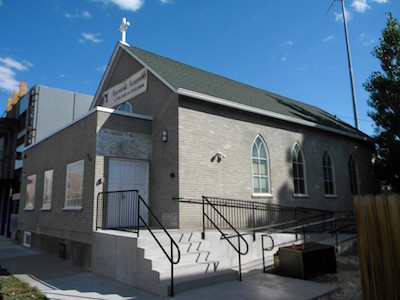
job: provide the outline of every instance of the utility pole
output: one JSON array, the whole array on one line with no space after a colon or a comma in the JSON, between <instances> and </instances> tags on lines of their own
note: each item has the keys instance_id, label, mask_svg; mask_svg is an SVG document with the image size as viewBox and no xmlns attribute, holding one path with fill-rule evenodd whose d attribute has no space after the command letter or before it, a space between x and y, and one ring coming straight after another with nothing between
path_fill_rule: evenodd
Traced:
<instances>
[{"instance_id":1,"label":"utility pole","mask_svg":"<svg viewBox=\"0 0 400 300\"><path fill-rule=\"evenodd\" d=\"M344 27L345 31L346 43L347 48L348 60L350 76L352 94L353 106L354 115L355 127L357 129L359 129L358 118L356 100L355 89L354 84L353 71L351 58L350 47L349 42L347 25L345 8L344 1L345 0L339 0L341 1L343 16Z\"/></svg>"}]
</instances>

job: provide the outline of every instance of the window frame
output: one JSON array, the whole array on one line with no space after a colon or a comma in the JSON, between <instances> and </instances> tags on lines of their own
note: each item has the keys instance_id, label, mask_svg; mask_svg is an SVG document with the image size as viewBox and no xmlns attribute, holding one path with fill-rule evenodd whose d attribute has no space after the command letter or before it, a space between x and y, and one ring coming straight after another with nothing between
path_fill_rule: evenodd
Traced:
<instances>
[{"instance_id":1,"label":"window frame","mask_svg":"<svg viewBox=\"0 0 400 300\"><path fill-rule=\"evenodd\" d=\"M296 142L293 147L292 150L291 156L292 170L292 174L294 193L293 193L295 197L308 197L307 174L305 157L302 148L298 142ZM302 180L303 182L304 187L303 185L304 191L302 192L295 189L300 187L298 182ZM299 156L301 156L302 162L302 174L300 174L299 166L300 164L299 160ZM295 173L295 169L296 167L296 171ZM295 157L294 156L295 153Z\"/></svg>"},{"instance_id":2,"label":"window frame","mask_svg":"<svg viewBox=\"0 0 400 300\"><path fill-rule=\"evenodd\" d=\"M331 153L327 150L325 150L323 156L322 161L323 173L324 189L325 197L337 197L335 174L334 162ZM325 158L329 158L330 164L324 164L326 163ZM331 179L327 178L325 174L330 173L331 177ZM329 188L327 189L327 183Z\"/></svg>"},{"instance_id":3,"label":"window frame","mask_svg":"<svg viewBox=\"0 0 400 300\"><path fill-rule=\"evenodd\" d=\"M128 102L126 101L122 103L117 106L116 110L122 112L128 113L132 113L132 105ZM121 108L124 106L130 107L129 108L129 110L128 111Z\"/></svg>"},{"instance_id":4,"label":"window frame","mask_svg":"<svg viewBox=\"0 0 400 300\"><path fill-rule=\"evenodd\" d=\"M252 197L270 197L272 196L271 192L270 169L269 156L269 152L265 142L263 138L259 134L254 140L252 144L251 151L251 166L252 174L251 172L252 192ZM253 149L259 139L261 145L265 148L265 157L260 158L260 150L262 148L257 146L257 151L258 157L253 156ZM259 170L261 165L260 160L265 161L265 174L261 174ZM255 187L254 182L255 177L257 177L259 181L259 192L255 191ZM266 192L261 191L262 187L261 180L263 177L265 180L266 188ZM257 161L258 172L255 174L254 165L254 159L258 160Z\"/></svg>"},{"instance_id":5,"label":"window frame","mask_svg":"<svg viewBox=\"0 0 400 300\"><path fill-rule=\"evenodd\" d=\"M28 176L27 175L26 189L25 206L24 210L30 211L28 210L34 210L34 209L36 194L37 175L36 174L32 174ZM30 192L29 189L31 186L31 183L33 188ZM28 194L33 193L30 195ZM31 182L28 181L32 180L31 181Z\"/></svg>"},{"instance_id":6,"label":"window frame","mask_svg":"<svg viewBox=\"0 0 400 300\"><path fill-rule=\"evenodd\" d=\"M350 193L352 196L359 195L360 195L360 184L358 172L358 165L352 153L349 157L348 164L349 177L350 185ZM356 189L356 193L353 193L354 186ZM352 161L354 165L354 168L352 168L351 163ZM355 172L353 173L352 174L352 169ZM354 178L355 180L355 181L353 180Z\"/></svg>"},{"instance_id":7,"label":"window frame","mask_svg":"<svg viewBox=\"0 0 400 300\"><path fill-rule=\"evenodd\" d=\"M83 159L67 164L66 170L65 189L65 199L64 206L63 210L81 210L83 201L83 194L85 166L85 161L86 160ZM72 185L76 184L76 181L73 181L71 177L75 174L79 176L80 181L78 182L79 196L74 199L72 197L72 189L75 187Z\"/></svg>"},{"instance_id":8,"label":"window frame","mask_svg":"<svg viewBox=\"0 0 400 300\"><path fill-rule=\"evenodd\" d=\"M44 172L43 179L43 193L42 206L41 210L50 210L51 208L52 199L53 193L53 181L54 171L53 169L49 169ZM46 175L49 175L48 180L46 180ZM47 200L46 198L47 195Z\"/></svg>"}]
</instances>

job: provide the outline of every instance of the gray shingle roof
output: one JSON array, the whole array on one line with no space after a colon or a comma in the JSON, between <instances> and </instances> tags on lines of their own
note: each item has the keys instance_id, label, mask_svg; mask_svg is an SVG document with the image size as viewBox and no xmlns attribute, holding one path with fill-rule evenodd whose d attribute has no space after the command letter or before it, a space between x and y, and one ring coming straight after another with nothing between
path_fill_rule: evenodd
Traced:
<instances>
[{"instance_id":1,"label":"gray shingle roof","mask_svg":"<svg viewBox=\"0 0 400 300\"><path fill-rule=\"evenodd\" d=\"M239 104L248 106L267 111L288 117L310 122L329 128L338 130L348 134L355 135L365 139L367 136L353 127L317 107L300 102L257 88L184 64L152 53L132 46L126 48L135 56L141 60L166 81L176 89L183 89L226 100Z\"/></svg>"}]
</instances>

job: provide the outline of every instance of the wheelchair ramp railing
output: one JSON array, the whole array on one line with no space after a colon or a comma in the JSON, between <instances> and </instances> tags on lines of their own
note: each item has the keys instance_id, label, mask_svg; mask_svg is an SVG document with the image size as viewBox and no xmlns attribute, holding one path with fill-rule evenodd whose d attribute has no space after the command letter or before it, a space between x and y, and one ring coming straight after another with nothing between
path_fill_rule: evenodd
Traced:
<instances>
[{"instance_id":1,"label":"wheelchair ramp railing","mask_svg":"<svg viewBox=\"0 0 400 300\"><path fill-rule=\"evenodd\" d=\"M171 281L170 296L174 296L174 265L179 263L181 256L179 246L174 240L153 212L150 207L140 195L139 190L126 190L122 191L102 192L98 194L97 199L96 228L105 230L108 229L126 231L137 233L138 238L140 233L140 229L144 227L148 230L159 246L169 261L171 268ZM170 246L168 251L161 243L159 233L156 235L150 227L149 222L145 216L151 216L153 221L159 229L162 229L163 233L168 237ZM174 260L174 250L176 253Z\"/></svg>"},{"instance_id":2,"label":"wheelchair ramp railing","mask_svg":"<svg viewBox=\"0 0 400 300\"><path fill-rule=\"evenodd\" d=\"M249 250L249 246L246 240L228 220L217 208L214 204L209 201L207 197L203 196L203 225L202 238L205 239L205 233L206 223L208 228L212 227L218 230L221 234L221 238L226 240L232 247L238 255L238 278L241 282L242 278L241 265L241 256L247 254ZM228 229L233 233L229 234L222 231L224 229ZM237 246L230 239L237 238ZM245 247L245 250L242 250L242 243Z\"/></svg>"}]
</instances>

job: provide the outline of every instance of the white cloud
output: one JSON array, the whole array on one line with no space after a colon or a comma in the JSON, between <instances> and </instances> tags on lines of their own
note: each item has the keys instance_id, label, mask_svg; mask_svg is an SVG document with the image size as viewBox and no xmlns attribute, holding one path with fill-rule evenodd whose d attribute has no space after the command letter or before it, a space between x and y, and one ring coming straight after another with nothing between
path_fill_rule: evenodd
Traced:
<instances>
[{"instance_id":1,"label":"white cloud","mask_svg":"<svg viewBox=\"0 0 400 300\"><path fill-rule=\"evenodd\" d=\"M335 38L335 37L331 35L323 39L324 44L325 43L331 41Z\"/></svg>"},{"instance_id":2,"label":"white cloud","mask_svg":"<svg viewBox=\"0 0 400 300\"><path fill-rule=\"evenodd\" d=\"M19 83L15 78L15 72L11 69L7 68L3 66L0 66L0 89L5 90L11 92L15 90L18 90L19 84Z\"/></svg>"},{"instance_id":3,"label":"white cloud","mask_svg":"<svg viewBox=\"0 0 400 300\"><path fill-rule=\"evenodd\" d=\"M102 65L98 67L94 70L101 72L105 72L105 71L107 67L107 65Z\"/></svg>"},{"instance_id":4,"label":"white cloud","mask_svg":"<svg viewBox=\"0 0 400 300\"><path fill-rule=\"evenodd\" d=\"M340 11L340 13L335 13L335 21L343 21L343 15ZM347 8L345 9L346 17L347 22L351 20L353 19L351 18L353 18L351 13L347 9Z\"/></svg>"},{"instance_id":5,"label":"white cloud","mask_svg":"<svg viewBox=\"0 0 400 300\"><path fill-rule=\"evenodd\" d=\"M17 61L10 57L2 58L0 56L0 63L7 68L11 69L15 69L19 71L24 71L28 69L29 65L27 66L23 65L23 63ZM28 64L30 64L29 61Z\"/></svg>"},{"instance_id":6,"label":"white cloud","mask_svg":"<svg viewBox=\"0 0 400 300\"><path fill-rule=\"evenodd\" d=\"M85 10L85 11L82 12L82 16L83 18L88 19L92 17L91 13L90 12Z\"/></svg>"},{"instance_id":7,"label":"white cloud","mask_svg":"<svg viewBox=\"0 0 400 300\"><path fill-rule=\"evenodd\" d=\"M367 47L373 45L375 43L375 39L371 39L363 42L363 46Z\"/></svg>"},{"instance_id":8,"label":"white cloud","mask_svg":"<svg viewBox=\"0 0 400 300\"><path fill-rule=\"evenodd\" d=\"M361 42L363 46L368 47L374 44L375 43L375 39L371 38L370 40L365 33L361 33L359 37L359 41Z\"/></svg>"},{"instance_id":9,"label":"white cloud","mask_svg":"<svg viewBox=\"0 0 400 300\"><path fill-rule=\"evenodd\" d=\"M88 19L92 17L92 15L88 10L87 12L86 10L79 13L72 13L66 12L64 15L67 19L71 19L80 18Z\"/></svg>"},{"instance_id":10,"label":"white cloud","mask_svg":"<svg viewBox=\"0 0 400 300\"><path fill-rule=\"evenodd\" d=\"M27 71L31 67L33 67L33 64L27 61L19 62L10 57L0 57L0 89L5 90L11 92L19 89L19 81L15 79L16 71Z\"/></svg>"},{"instance_id":11,"label":"white cloud","mask_svg":"<svg viewBox=\"0 0 400 300\"><path fill-rule=\"evenodd\" d=\"M379 3L383 3L384 4L390 2L387 0L370 0L373 2Z\"/></svg>"},{"instance_id":12,"label":"white cloud","mask_svg":"<svg viewBox=\"0 0 400 300\"><path fill-rule=\"evenodd\" d=\"M173 2L173 0L160 0L162 4L169 4Z\"/></svg>"},{"instance_id":13,"label":"white cloud","mask_svg":"<svg viewBox=\"0 0 400 300\"><path fill-rule=\"evenodd\" d=\"M99 43L103 42L103 39L100 38L101 33L91 33L83 32L82 34L81 32L82 39L79 39L80 44L81 43L86 43L84 42L89 41L95 43Z\"/></svg>"},{"instance_id":14,"label":"white cloud","mask_svg":"<svg viewBox=\"0 0 400 300\"><path fill-rule=\"evenodd\" d=\"M144 0L97 0L107 5L108 4L113 4L119 7L120 9L134 12L138 10L143 6L144 2Z\"/></svg>"},{"instance_id":15,"label":"white cloud","mask_svg":"<svg viewBox=\"0 0 400 300\"><path fill-rule=\"evenodd\" d=\"M3 0L0 0L0 6L4 5L3 4Z\"/></svg>"},{"instance_id":16,"label":"white cloud","mask_svg":"<svg viewBox=\"0 0 400 300\"><path fill-rule=\"evenodd\" d=\"M284 55L282 58L281 56L281 61L285 62L287 59Z\"/></svg>"},{"instance_id":17,"label":"white cloud","mask_svg":"<svg viewBox=\"0 0 400 300\"><path fill-rule=\"evenodd\" d=\"M294 42L290 40L286 42L285 45L288 46L293 46L294 44Z\"/></svg>"},{"instance_id":18,"label":"white cloud","mask_svg":"<svg viewBox=\"0 0 400 300\"><path fill-rule=\"evenodd\" d=\"M371 9L372 8L368 5L367 0L353 0L351 7L356 11L360 13L363 13L369 9Z\"/></svg>"}]
</instances>

